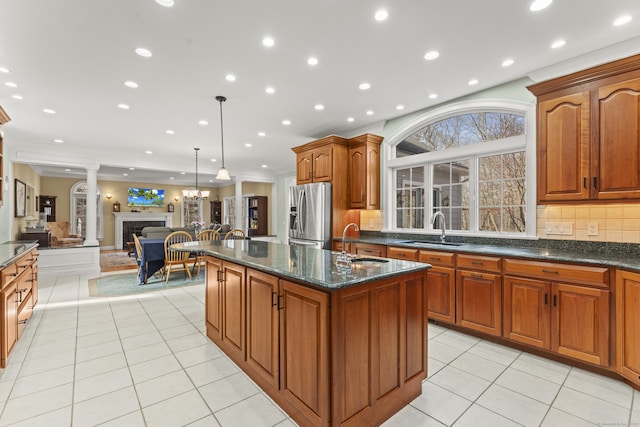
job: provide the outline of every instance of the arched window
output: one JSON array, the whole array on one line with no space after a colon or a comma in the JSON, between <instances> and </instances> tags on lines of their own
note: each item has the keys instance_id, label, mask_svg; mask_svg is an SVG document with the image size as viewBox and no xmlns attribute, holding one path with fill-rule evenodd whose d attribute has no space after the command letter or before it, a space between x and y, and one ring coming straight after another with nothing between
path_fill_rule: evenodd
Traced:
<instances>
[{"instance_id":1,"label":"arched window","mask_svg":"<svg viewBox=\"0 0 640 427\"><path fill-rule=\"evenodd\" d=\"M497 235L535 235L535 169L535 147L533 105L524 103L504 101L467 101L446 106L429 112L415 119L389 138L390 154L387 164L387 189L392 215L387 221L388 228L398 231L429 232L441 227L438 218L433 226L429 220L437 210L444 214L447 231L460 234Z\"/></svg>"},{"instance_id":2,"label":"arched window","mask_svg":"<svg viewBox=\"0 0 640 427\"><path fill-rule=\"evenodd\" d=\"M87 184L84 180L73 185L70 191L70 220L72 233L81 235L82 237L86 237L86 224L87 220L86 215ZM101 189L97 185L96 192L96 235L97 239L103 239L103 210L101 193Z\"/></svg>"}]
</instances>

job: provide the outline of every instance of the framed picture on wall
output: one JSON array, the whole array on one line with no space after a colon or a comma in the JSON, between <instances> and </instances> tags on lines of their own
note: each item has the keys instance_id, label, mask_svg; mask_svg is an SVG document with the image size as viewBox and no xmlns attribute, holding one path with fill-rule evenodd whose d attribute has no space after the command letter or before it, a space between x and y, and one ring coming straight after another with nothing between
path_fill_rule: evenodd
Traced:
<instances>
[{"instance_id":1,"label":"framed picture on wall","mask_svg":"<svg viewBox=\"0 0 640 427\"><path fill-rule=\"evenodd\" d=\"M15 217L25 217L26 203L26 184L18 179L15 179Z\"/></svg>"}]
</instances>

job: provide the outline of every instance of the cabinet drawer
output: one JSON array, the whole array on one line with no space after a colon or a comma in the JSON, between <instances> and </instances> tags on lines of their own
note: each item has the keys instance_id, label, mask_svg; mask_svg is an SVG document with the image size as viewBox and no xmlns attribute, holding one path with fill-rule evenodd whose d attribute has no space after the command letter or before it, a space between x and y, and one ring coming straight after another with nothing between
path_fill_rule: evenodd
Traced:
<instances>
[{"instance_id":1,"label":"cabinet drawer","mask_svg":"<svg viewBox=\"0 0 640 427\"><path fill-rule=\"evenodd\" d=\"M607 268L542 262L521 260L504 259L504 272L509 275L542 278L551 281L572 282L606 288L609 288L609 269Z\"/></svg>"},{"instance_id":2,"label":"cabinet drawer","mask_svg":"<svg viewBox=\"0 0 640 427\"><path fill-rule=\"evenodd\" d=\"M387 257L387 247L384 245L373 244L361 243L352 243L352 254L359 256L366 256Z\"/></svg>"},{"instance_id":3,"label":"cabinet drawer","mask_svg":"<svg viewBox=\"0 0 640 427\"><path fill-rule=\"evenodd\" d=\"M446 252L419 250L419 261L428 263L433 265L446 266L455 266L455 254Z\"/></svg>"},{"instance_id":4,"label":"cabinet drawer","mask_svg":"<svg viewBox=\"0 0 640 427\"><path fill-rule=\"evenodd\" d=\"M458 254L457 259L457 264L458 268L474 270L478 270L494 272L500 272L500 264L501 258L497 257L493 257L472 255L464 255Z\"/></svg>"},{"instance_id":5,"label":"cabinet drawer","mask_svg":"<svg viewBox=\"0 0 640 427\"><path fill-rule=\"evenodd\" d=\"M2 288L6 287L9 284L14 280L15 280L18 275L18 267L17 263L13 263L8 266L0 271L0 275L2 283Z\"/></svg>"},{"instance_id":6,"label":"cabinet drawer","mask_svg":"<svg viewBox=\"0 0 640 427\"><path fill-rule=\"evenodd\" d=\"M403 248L393 247L388 247L387 252L387 257L390 258L407 260L418 261L418 249Z\"/></svg>"},{"instance_id":7,"label":"cabinet drawer","mask_svg":"<svg viewBox=\"0 0 640 427\"><path fill-rule=\"evenodd\" d=\"M340 241L333 241L332 244L332 250L334 251L341 252L342 250L342 242ZM345 244L345 252L350 253L351 253L351 243L347 242Z\"/></svg>"}]
</instances>

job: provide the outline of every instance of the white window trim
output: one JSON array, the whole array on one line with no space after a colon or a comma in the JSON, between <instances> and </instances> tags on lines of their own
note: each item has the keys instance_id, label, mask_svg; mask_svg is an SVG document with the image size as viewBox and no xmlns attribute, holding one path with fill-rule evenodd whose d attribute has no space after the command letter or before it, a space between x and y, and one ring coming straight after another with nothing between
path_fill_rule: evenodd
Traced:
<instances>
[{"instance_id":1,"label":"white window trim","mask_svg":"<svg viewBox=\"0 0 640 427\"><path fill-rule=\"evenodd\" d=\"M487 99L483 100L471 100L454 103L430 110L417 116L399 128L383 142L384 148L382 162L383 180L381 200L383 209L389 214L384 216L384 232L390 232L435 235L440 231L425 229L396 229L394 202L395 188L396 184L394 170L401 167L435 162L456 157L476 156L486 153L486 147L492 147L491 154L513 151L517 148L524 148L527 161L526 232L521 234L493 233L454 231L446 231L451 235L468 235L499 238L507 237L527 239L536 238L536 193L537 189L536 170L536 135L535 104L521 101L496 99ZM488 111L493 112L522 114L525 118L525 136L517 136L497 141L450 149L445 152L433 152L395 159L395 147L407 137L428 124L458 115ZM425 188L431 188L431 182L425 182ZM430 181L430 176L425 172L425 181ZM429 210L430 205L424 208Z\"/></svg>"},{"instance_id":2,"label":"white window trim","mask_svg":"<svg viewBox=\"0 0 640 427\"><path fill-rule=\"evenodd\" d=\"M83 186L87 186L87 181L80 181L73 185L70 190L70 231L75 234L77 234L77 230L76 201L84 194L86 199L87 193L81 193L77 192L77 189ZM99 184L96 188L96 192L95 196L97 201L96 206L96 215L99 220L97 220L96 237L99 241L103 239L104 224L103 205L103 201L101 195L102 193ZM86 227L85 223L82 227Z\"/></svg>"}]
</instances>

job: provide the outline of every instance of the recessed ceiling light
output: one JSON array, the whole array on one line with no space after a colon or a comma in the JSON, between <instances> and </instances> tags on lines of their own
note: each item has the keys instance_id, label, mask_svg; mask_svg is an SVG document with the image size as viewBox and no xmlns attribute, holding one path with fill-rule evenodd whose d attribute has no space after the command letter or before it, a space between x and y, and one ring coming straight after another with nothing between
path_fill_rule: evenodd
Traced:
<instances>
[{"instance_id":1,"label":"recessed ceiling light","mask_svg":"<svg viewBox=\"0 0 640 427\"><path fill-rule=\"evenodd\" d=\"M245 143L244 146L248 148L252 147L252 144L250 143Z\"/></svg>"},{"instance_id":2,"label":"recessed ceiling light","mask_svg":"<svg viewBox=\"0 0 640 427\"><path fill-rule=\"evenodd\" d=\"M53 140L55 141L53 142L60 144L64 143L64 140L57 138Z\"/></svg>"},{"instance_id":3,"label":"recessed ceiling light","mask_svg":"<svg viewBox=\"0 0 640 427\"><path fill-rule=\"evenodd\" d=\"M507 67L513 65L514 61L514 60L509 58L509 59L504 60L501 65L504 67Z\"/></svg>"},{"instance_id":4,"label":"recessed ceiling light","mask_svg":"<svg viewBox=\"0 0 640 427\"><path fill-rule=\"evenodd\" d=\"M263 163L262 168L267 168L267 166L268 165L264 164Z\"/></svg>"},{"instance_id":5,"label":"recessed ceiling light","mask_svg":"<svg viewBox=\"0 0 640 427\"><path fill-rule=\"evenodd\" d=\"M169 7L173 6L173 0L156 0L156 4L157 2L160 6Z\"/></svg>"},{"instance_id":6,"label":"recessed ceiling light","mask_svg":"<svg viewBox=\"0 0 640 427\"><path fill-rule=\"evenodd\" d=\"M154 153L150 150L146 150L145 153L146 154L152 154Z\"/></svg>"},{"instance_id":7,"label":"recessed ceiling light","mask_svg":"<svg viewBox=\"0 0 640 427\"><path fill-rule=\"evenodd\" d=\"M124 84L126 87L133 88L138 88L139 86L136 82L132 81L125 81Z\"/></svg>"},{"instance_id":8,"label":"recessed ceiling light","mask_svg":"<svg viewBox=\"0 0 640 427\"><path fill-rule=\"evenodd\" d=\"M268 94L273 94L275 93L275 89L273 87L269 86L267 88L266 86L265 92Z\"/></svg>"},{"instance_id":9,"label":"recessed ceiling light","mask_svg":"<svg viewBox=\"0 0 640 427\"><path fill-rule=\"evenodd\" d=\"M365 82L361 83L359 86L360 91L361 90L366 90L370 89L371 85L369 83Z\"/></svg>"},{"instance_id":10,"label":"recessed ceiling light","mask_svg":"<svg viewBox=\"0 0 640 427\"><path fill-rule=\"evenodd\" d=\"M123 173L123 176L127 176L130 174L127 173Z\"/></svg>"},{"instance_id":11,"label":"recessed ceiling light","mask_svg":"<svg viewBox=\"0 0 640 427\"><path fill-rule=\"evenodd\" d=\"M626 24L632 20L632 16L628 15L624 15L619 17L614 21L614 26L620 26Z\"/></svg>"},{"instance_id":12,"label":"recessed ceiling light","mask_svg":"<svg viewBox=\"0 0 640 427\"><path fill-rule=\"evenodd\" d=\"M5 82L5 86L7 86L12 88L16 88L19 86L14 82L12 82L8 81L10 82Z\"/></svg>"},{"instance_id":13,"label":"recessed ceiling light","mask_svg":"<svg viewBox=\"0 0 640 427\"><path fill-rule=\"evenodd\" d=\"M9 69L5 67L1 66L0 67L0 72L5 73L10 73Z\"/></svg>"},{"instance_id":14,"label":"recessed ceiling light","mask_svg":"<svg viewBox=\"0 0 640 427\"><path fill-rule=\"evenodd\" d=\"M56 111L52 109L48 108L44 108L42 111L47 114L52 114L50 115L56 114Z\"/></svg>"},{"instance_id":15,"label":"recessed ceiling light","mask_svg":"<svg viewBox=\"0 0 640 427\"><path fill-rule=\"evenodd\" d=\"M64 170L65 172L69 172L72 170L68 168L65 168Z\"/></svg>"},{"instance_id":16,"label":"recessed ceiling light","mask_svg":"<svg viewBox=\"0 0 640 427\"><path fill-rule=\"evenodd\" d=\"M274 46L275 42L273 38L269 37L265 37L262 41L262 44L267 47L271 47Z\"/></svg>"},{"instance_id":17,"label":"recessed ceiling light","mask_svg":"<svg viewBox=\"0 0 640 427\"><path fill-rule=\"evenodd\" d=\"M552 2L552 0L535 0L531 3L530 7L530 11L537 11L542 10L548 7Z\"/></svg>"},{"instance_id":18,"label":"recessed ceiling light","mask_svg":"<svg viewBox=\"0 0 640 427\"><path fill-rule=\"evenodd\" d=\"M435 93L431 93L429 96L429 99L435 99L439 96Z\"/></svg>"},{"instance_id":19,"label":"recessed ceiling light","mask_svg":"<svg viewBox=\"0 0 640 427\"><path fill-rule=\"evenodd\" d=\"M152 52L149 50L145 48L140 47L135 49L136 54L137 54L142 57L148 58L152 56Z\"/></svg>"},{"instance_id":20,"label":"recessed ceiling light","mask_svg":"<svg viewBox=\"0 0 640 427\"><path fill-rule=\"evenodd\" d=\"M18 100L23 100L23 96L16 94L15 94L11 96L13 97L11 98Z\"/></svg>"},{"instance_id":21,"label":"recessed ceiling light","mask_svg":"<svg viewBox=\"0 0 640 427\"><path fill-rule=\"evenodd\" d=\"M210 161L213 162L217 162L217 159L213 158L211 158Z\"/></svg>"},{"instance_id":22,"label":"recessed ceiling light","mask_svg":"<svg viewBox=\"0 0 640 427\"><path fill-rule=\"evenodd\" d=\"M556 49L561 47L565 45L566 43L566 41L564 40L557 40L552 43L551 48Z\"/></svg>"},{"instance_id":23,"label":"recessed ceiling light","mask_svg":"<svg viewBox=\"0 0 640 427\"><path fill-rule=\"evenodd\" d=\"M203 119L204 120L199 120L198 124L203 126L207 126L208 125L208 121Z\"/></svg>"},{"instance_id":24,"label":"recessed ceiling light","mask_svg":"<svg viewBox=\"0 0 640 427\"><path fill-rule=\"evenodd\" d=\"M129 110L130 108L130 106L126 104L120 103L122 104L118 104L117 107L124 110Z\"/></svg>"},{"instance_id":25,"label":"recessed ceiling light","mask_svg":"<svg viewBox=\"0 0 640 427\"><path fill-rule=\"evenodd\" d=\"M230 82L232 82L236 81L236 76L232 74L227 74L225 77L226 80Z\"/></svg>"},{"instance_id":26,"label":"recessed ceiling light","mask_svg":"<svg viewBox=\"0 0 640 427\"><path fill-rule=\"evenodd\" d=\"M258 136L261 137L265 137L266 135L266 133L261 131L262 132L258 132Z\"/></svg>"},{"instance_id":27,"label":"recessed ceiling light","mask_svg":"<svg viewBox=\"0 0 640 427\"><path fill-rule=\"evenodd\" d=\"M376 21L383 21L387 19L388 17L388 12L384 9L378 9L380 10L376 11L374 17Z\"/></svg>"},{"instance_id":28,"label":"recessed ceiling light","mask_svg":"<svg viewBox=\"0 0 640 427\"><path fill-rule=\"evenodd\" d=\"M173 177L168 178L171 180L172 180L176 179Z\"/></svg>"},{"instance_id":29,"label":"recessed ceiling light","mask_svg":"<svg viewBox=\"0 0 640 427\"><path fill-rule=\"evenodd\" d=\"M287 126L291 125L291 121L287 119L283 120L282 123L283 125Z\"/></svg>"},{"instance_id":30,"label":"recessed ceiling light","mask_svg":"<svg viewBox=\"0 0 640 427\"><path fill-rule=\"evenodd\" d=\"M398 110L404 110L405 106L404 108L404 105L397 105L396 108Z\"/></svg>"},{"instance_id":31,"label":"recessed ceiling light","mask_svg":"<svg viewBox=\"0 0 640 427\"><path fill-rule=\"evenodd\" d=\"M169 129L164 132L169 135L174 135L175 133L175 131L170 129Z\"/></svg>"},{"instance_id":32,"label":"recessed ceiling light","mask_svg":"<svg viewBox=\"0 0 640 427\"><path fill-rule=\"evenodd\" d=\"M186 172L182 171L184 172L180 172L181 175L186 175Z\"/></svg>"},{"instance_id":33,"label":"recessed ceiling light","mask_svg":"<svg viewBox=\"0 0 640 427\"><path fill-rule=\"evenodd\" d=\"M132 171L136 169L133 167L129 167L129 171L130 170Z\"/></svg>"},{"instance_id":34,"label":"recessed ceiling light","mask_svg":"<svg viewBox=\"0 0 640 427\"><path fill-rule=\"evenodd\" d=\"M366 115L372 115L374 114L373 110L368 110L366 113Z\"/></svg>"},{"instance_id":35,"label":"recessed ceiling light","mask_svg":"<svg viewBox=\"0 0 640 427\"><path fill-rule=\"evenodd\" d=\"M314 66L318 64L319 61L318 60L316 57L309 57L307 61L308 65Z\"/></svg>"},{"instance_id":36,"label":"recessed ceiling light","mask_svg":"<svg viewBox=\"0 0 640 427\"><path fill-rule=\"evenodd\" d=\"M425 53L424 58L426 60L433 60L439 57L439 52L434 50L435 51L427 51L429 52Z\"/></svg>"},{"instance_id":37,"label":"recessed ceiling light","mask_svg":"<svg viewBox=\"0 0 640 427\"><path fill-rule=\"evenodd\" d=\"M209 179L210 184L211 183L214 182L213 179Z\"/></svg>"},{"instance_id":38,"label":"recessed ceiling light","mask_svg":"<svg viewBox=\"0 0 640 427\"><path fill-rule=\"evenodd\" d=\"M477 84L480 82L476 79L471 79L468 81L468 85L472 86Z\"/></svg>"},{"instance_id":39,"label":"recessed ceiling light","mask_svg":"<svg viewBox=\"0 0 640 427\"><path fill-rule=\"evenodd\" d=\"M352 117L348 117L347 120L349 122L354 122L355 119Z\"/></svg>"},{"instance_id":40,"label":"recessed ceiling light","mask_svg":"<svg viewBox=\"0 0 640 427\"><path fill-rule=\"evenodd\" d=\"M320 104L318 104L314 106L315 110L316 110L320 111L325 109L324 105Z\"/></svg>"}]
</instances>

